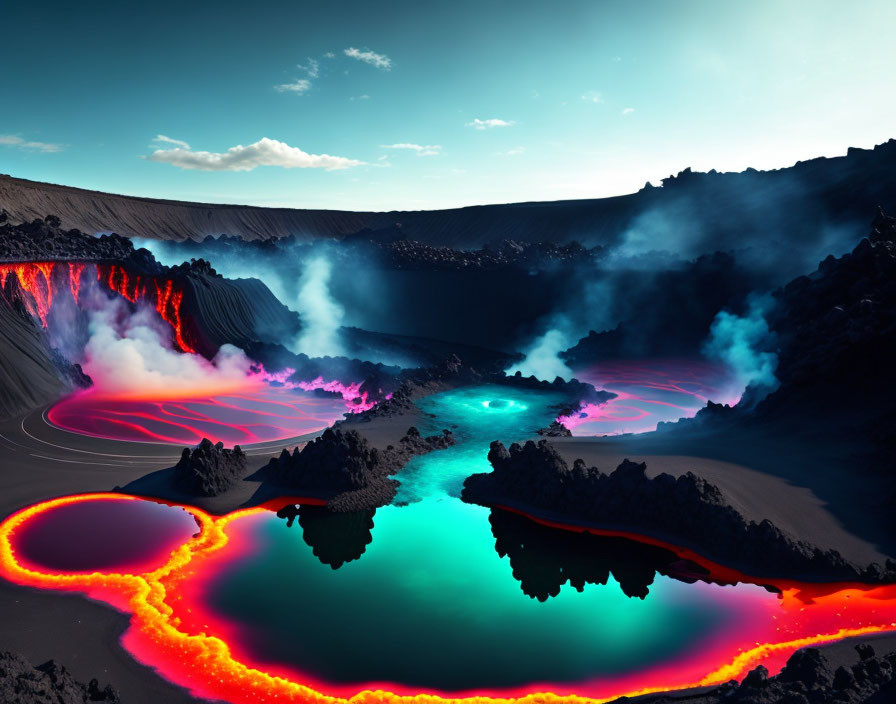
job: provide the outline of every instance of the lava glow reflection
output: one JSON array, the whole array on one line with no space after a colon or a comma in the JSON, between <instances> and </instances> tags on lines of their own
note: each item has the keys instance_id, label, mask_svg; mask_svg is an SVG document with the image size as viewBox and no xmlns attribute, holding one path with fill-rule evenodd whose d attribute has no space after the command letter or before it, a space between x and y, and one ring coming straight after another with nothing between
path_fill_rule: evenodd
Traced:
<instances>
[{"instance_id":1,"label":"lava glow reflection","mask_svg":"<svg viewBox=\"0 0 896 704\"><path fill-rule=\"evenodd\" d=\"M354 702L436 702L445 698L437 692L411 693L399 683L375 683L376 691L351 692L297 671L272 671L235 655L242 652L241 644L227 641L227 626L216 622L208 610L191 600L189 587L219 561L233 559L258 548L239 525L265 513L265 508L246 509L218 518L189 507L201 531L173 549L162 566L139 574L122 571L60 572L22 562L20 539L27 525L45 514L81 502L142 500L121 495L95 494L60 498L32 506L7 518L0 526L0 572L10 581L35 587L80 592L111 603L131 614L131 625L121 642L138 660L156 668L166 678L184 686L198 696L235 702L344 702L349 695ZM699 653L646 670L563 687L579 694L552 694L559 688L543 682L509 691L478 691L462 698L468 701L575 702L598 702L626 694L633 695L672 688L721 683L740 676L761 661L774 672L796 648L857 635L896 630L896 586L869 588L839 585L783 585L781 597L759 623L760 612L751 612L750 642L739 642L736 632L719 641L707 642Z\"/></svg>"},{"instance_id":2,"label":"lava glow reflection","mask_svg":"<svg viewBox=\"0 0 896 704\"><path fill-rule=\"evenodd\" d=\"M658 422L666 422L694 416L709 401L733 405L737 402L742 391L722 366L694 360L670 360L624 361L614 360L576 372L576 378L617 394L616 398L603 405L587 404L576 414L557 419L578 436L649 432L655 430Z\"/></svg>"},{"instance_id":3,"label":"lava glow reflection","mask_svg":"<svg viewBox=\"0 0 896 704\"><path fill-rule=\"evenodd\" d=\"M191 397L143 398L111 395L92 389L70 395L52 407L47 414L48 420L57 427L84 435L118 440L196 445L203 437L228 444L247 444L286 439L322 430L341 418L345 411L345 402L339 397L318 397L310 393L247 382L242 388L213 392L207 395Z\"/></svg>"}]
</instances>

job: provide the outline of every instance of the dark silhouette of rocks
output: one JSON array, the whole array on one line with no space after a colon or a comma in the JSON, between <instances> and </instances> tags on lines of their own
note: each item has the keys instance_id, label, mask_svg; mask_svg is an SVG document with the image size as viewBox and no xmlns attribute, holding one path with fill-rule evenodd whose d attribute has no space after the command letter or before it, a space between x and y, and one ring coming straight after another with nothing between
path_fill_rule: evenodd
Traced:
<instances>
[{"instance_id":1,"label":"dark silhouette of rocks","mask_svg":"<svg viewBox=\"0 0 896 704\"><path fill-rule=\"evenodd\" d=\"M6 651L0 653L0 701L18 704L79 704L98 703L117 704L121 701L117 692L110 685L101 689L97 680L93 679L86 685L76 680L69 671L52 660L35 667L22 656L16 653Z\"/></svg>"},{"instance_id":2,"label":"dark silhouette of rocks","mask_svg":"<svg viewBox=\"0 0 896 704\"><path fill-rule=\"evenodd\" d=\"M200 496L216 496L228 490L241 480L246 471L247 458L238 444L232 449L226 449L221 441L216 444L204 437L196 448L183 448L181 459L174 468L173 478L176 486L188 494Z\"/></svg>"},{"instance_id":3,"label":"dark silhouette of rocks","mask_svg":"<svg viewBox=\"0 0 896 704\"><path fill-rule=\"evenodd\" d=\"M547 437L572 437L572 432L562 424L555 420L554 419L548 427L540 429L536 432L540 435Z\"/></svg>"},{"instance_id":4,"label":"dark silhouette of rocks","mask_svg":"<svg viewBox=\"0 0 896 704\"><path fill-rule=\"evenodd\" d=\"M489 518L498 556L508 556L514 577L520 582L522 592L542 602L559 594L562 586L567 584L581 592L587 584L607 585L611 575L626 596L645 599L657 573L690 583L698 580L711 581L711 575L698 565L681 559L672 551L622 538L600 536L548 527L523 516L499 509L492 509Z\"/></svg>"},{"instance_id":5,"label":"dark silhouette of rocks","mask_svg":"<svg viewBox=\"0 0 896 704\"><path fill-rule=\"evenodd\" d=\"M327 507L305 504L300 506L288 505L278 510L277 516L285 519L290 528L297 517L303 532L303 539L312 549L314 555L323 563L337 569L346 563L360 558L372 540L373 520L376 509L371 509L347 512L334 512Z\"/></svg>"},{"instance_id":6,"label":"dark silhouette of rocks","mask_svg":"<svg viewBox=\"0 0 896 704\"><path fill-rule=\"evenodd\" d=\"M896 352L896 219L879 211L869 235L851 252L839 258L828 256L812 275L800 277L774 293L776 305L769 315L769 326L778 337L778 364L776 373L781 386L757 406L757 416L768 419L802 416L835 400L840 432L858 432L893 446L896 428L896 366L892 363Z\"/></svg>"},{"instance_id":7,"label":"dark silhouette of rocks","mask_svg":"<svg viewBox=\"0 0 896 704\"><path fill-rule=\"evenodd\" d=\"M875 582L896 580L896 563L889 561L884 569L875 563L861 568L847 561L836 551L823 549L787 534L766 519L758 523L744 517L716 486L690 472L676 478L664 473L652 479L645 474L646 464L625 460L612 474L605 474L577 459L571 468L547 440L511 445L508 451L501 442L493 442L488 457L493 467L492 473L472 475L465 480L462 500L488 506L507 506L570 523L582 523L660 537L673 544L689 547L717 562L733 566L755 577L788 578L825 581L852 580Z\"/></svg>"},{"instance_id":8,"label":"dark silhouette of rocks","mask_svg":"<svg viewBox=\"0 0 896 704\"><path fill-rule=\"evenodd\" d=\"M352 512L386 505L395 497L399 482L390 476L400 471L411 458L454 445L454 439L450 431L444 429L440 435L422 437L416 427L411 427L396 446L390 445L382 450L370 445L369 441L355 430L328 428L322 435L305 445L301 450L297 446L291 454L286 449L259 472L259 477L281 487L288 487L297 494L327 499L327 509L338 512Z\"/></svg>"},{"instance_id":9,"label":"dark silhouette of rocks","mask_svg":"<svg viewBox=\"0 0 896 704\"><path fill-rule=\"evenodd\" d=\"M761 665L749 672L739 684L733 681L706 691L689 695L685 693L653 695L638 700L649 704L678 701L695 704L720 704L727 701L736 704L882 704L896 700L896 653L891 652L877 657L873 646L866 643L856 645L860 660L854 664L835 665L819 648L806 648L795 652L778 675L770 677L767 668ZM624 697L615 702L630 701Z\"/></svg>"}]
</instances>

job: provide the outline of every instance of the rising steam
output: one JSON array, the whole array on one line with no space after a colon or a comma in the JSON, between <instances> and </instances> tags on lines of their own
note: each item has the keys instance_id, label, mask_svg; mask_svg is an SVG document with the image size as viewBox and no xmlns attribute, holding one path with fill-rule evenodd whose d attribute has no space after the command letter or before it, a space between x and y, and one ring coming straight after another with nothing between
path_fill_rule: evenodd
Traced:
<instances>
[{"instance_id":1,"label":"rising steam","mask_svg":"<svg viewBox=\"0 0 896 704\"><path fill-rule=\"evenodd\" d=\"M709 337L704 346L704 353L711 359L724 362L744 389L751 388L754 393L750 395L756 402L778 387L779 382L775 375L778 359L772 348L774 340L765 317L773 305L773 299L767 295L749 297L746 312L742 317L726 311L719 312L712 323Z\"/></svg>"},{"instance_id":2,"label":"rising steam","mask_svg":"<svg viewBox=\"0 0 896 704\"><path fill-rule=\"evenodd\" d=\"M151 306L139 304L133 314L122 299L110 299L101 292L93 291L89 311L89 335L82 362L85 372L95 381L97 392L116 395L161 396L174 392L179 396L231 391L246 387L251 362L238 348L224 344L213 361L209 361L197 354L183 354L172 348L170 329Z\"/></svg>"},{"instance_id":3,"label":"rising steam","mask_svg":"<svg viewBox=\"0 0 896 704\"><path fill-rule=\"evenodd\" d=\"M317 255L307 262L302 276L299 282L299 290L297 298L297 307L302 323L302 330L294 343L294 351L313 357L338 356L345 354L340 338L340 328L346 311L330 294L329 286L332 273L332 265L329 259L322 255Z\"/></svg>"},{"instance_id":4,"label":"rising steam","mask_svg":"<svg viewBox=\"0 0 896 704\"><path fill-rule=\"evenodd\" d=\"M506 370L506 374L515 374L518 370L524 376L533 376L542 380L552 381L558 376L567 380L572 378L573 372L560 357L560 353L567 349L571 345L569 333L564 330L562 326L552 328L536 339L525 354L525 358L519 363Z\"/></svg>"}]
</instances>

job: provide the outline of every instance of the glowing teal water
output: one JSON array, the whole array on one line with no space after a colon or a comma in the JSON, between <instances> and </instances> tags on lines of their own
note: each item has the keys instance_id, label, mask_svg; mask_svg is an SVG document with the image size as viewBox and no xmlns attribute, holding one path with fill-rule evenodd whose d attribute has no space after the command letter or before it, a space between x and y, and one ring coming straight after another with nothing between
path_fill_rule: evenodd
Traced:
<instances>
[{"instance_id":1,"label":"glowing teal water","mask_svg":"<svg viewBox=\"0 0 896 704\"><path fill-rule=\"evenodd\" d=\"M235 628L240 641L262 665L287 665L313 679L359 686L385 681L400 690L486 691L541 682L572 683L642 671L696 651L728 633L749 631L751 615L775 598L756 587L723 588L657 578L646 600L627 598L612 577L606 586L587 585L582 592L564 586L559 595L541 603L523 593L507 559L497 555L488 510L454 499L466 475L490 469L485 457L491 440L511 441L526 438L553 418L558 396L489 386L451 391L424 400L421 409L438 417L427 423L427 432L453 426L459 445L418 459L401 473L401 503L362 515L328 514L320 508L308 509L291 528L269 513L235 521L231 529L249 536L257 550L229 564L214 580L205 602ZM548 578L565 581L561 573Z\"/></svg>"},{"instance_id":2,"label":"glowing teal water","mask_svg":"<svg viewBox=\"0 0 896 704\"><path fill-rule=\"evenodd\" d=\"M507 444L533 436L537 430L550 424L564 400L564 396L557 393L515 389L494 385L458 389L424 398L418 404L423 412L437 417L425 420L421 432L434 433L448 427L455 435L457 444L452 448L413 459L402 471L399 479L401 483L395 503L410 503L441 494L459 498L464 479L471 474L490 471L487 455L490 442L498 439Z\"/></svg>"}]
</instances>

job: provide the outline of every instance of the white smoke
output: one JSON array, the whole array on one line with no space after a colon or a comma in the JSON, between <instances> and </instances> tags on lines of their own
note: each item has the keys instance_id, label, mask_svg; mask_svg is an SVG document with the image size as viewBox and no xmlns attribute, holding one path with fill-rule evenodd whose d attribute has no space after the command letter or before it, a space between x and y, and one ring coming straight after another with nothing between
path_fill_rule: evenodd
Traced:
<instances>
[{"instance_id":1,"label":"white smoke","mask_svg":"<svg viewBox=\"0 0 896 704\"><path fill-rule=\"evenodd\" d=\"M297 299L297 308L302 324L302 329L293 346L295 352L304 353L310 357L339 356L345 353L340 337L340 330L346 310L330 295L329 285L332 273L332 264L328 258L323 255L317 255L308 261L299 282L299 289Z\"/></svg>"},{"instance_id":2,"label":"white smoke","mask_svg":"<svg viewBox=\"0 0 896 704\"><path fill-rule=\"evenodd\" d=\"M506 370L505 374L512 375L519 371L524 377L533 376L542 380L552 381L558 376L566 380L571 379L573 375L572 371L558 355L571 346L571 335L560 326L552 328L536 339L525 354L525 358L519 363Z\"/></svg>"},{"instance_id":3,"label":"white smoke","mask_svg":"<svg viewBox=\"0 0 896 704\"><path fill-rule=\"evenodd\" d=\"M712 323L709 337L704 345L704 354L711 359L722 362L729 368L743 389L750 387L758 393L752 395L755 402L777 388L779 382L775 375L778 359L776 353L772 351L773 337L765 317L774 303L770 295L754 295L749 298L746 312L742 317L726 311L719 312Z\"/></svg>"},{"instance_id":4,"label":"white smoke","mask_svg":"<svg viewBox=\"0 0 896 704\"><path fill-rule=\"evenodd\" d=\"M172 347L170 327L150 305L140 304L133 313L122 299L110 299L99 291L91 291L89 307L89 338L85 348L82 365L86 373L94 380L98 392L111 394L160 395L175 393L179 396L237 389L245 386L251 362L240 349L224 344L211 362L200 355L181 353Z\"/></svg>"}]
</instances>

